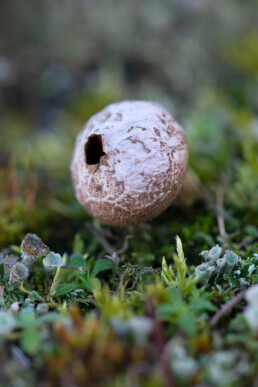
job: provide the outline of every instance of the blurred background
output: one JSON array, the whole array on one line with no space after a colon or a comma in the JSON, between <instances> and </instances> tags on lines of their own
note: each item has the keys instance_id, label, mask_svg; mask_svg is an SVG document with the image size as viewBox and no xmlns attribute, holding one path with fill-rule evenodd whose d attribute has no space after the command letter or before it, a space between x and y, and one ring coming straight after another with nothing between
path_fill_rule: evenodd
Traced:
<instances>
[{"instance_id":1,"label":"blurred background","mask_svg":"<svg viewBox=\"0 0 258 387\"><path fill-rule=\"evenodd\" d=\"M216 219L218 211L223 211L227 234L236 233L238 243L245 239L258 240L258 188L258 4L256 0L160 0L47 0L41 1L1 0L0 9L0 247L19 242L27 231L33 231L60 250L71 248L75 233L83 233L83 223L87 216L75 200L70 181L69 165L76 136L88 118L109 103L127 99L143 99L157 101L164 105L182 125L186 133L190 152L190 165L188 178L178 201L163 215L149 225L141 226L141 240L133 245L141 251L140 242L147 241L151 261L150 233L160 246L171 243L171 233L179 233L190 249L199 243L199 249L212 246L220 232Z\"/></svg>"}]
</instances>

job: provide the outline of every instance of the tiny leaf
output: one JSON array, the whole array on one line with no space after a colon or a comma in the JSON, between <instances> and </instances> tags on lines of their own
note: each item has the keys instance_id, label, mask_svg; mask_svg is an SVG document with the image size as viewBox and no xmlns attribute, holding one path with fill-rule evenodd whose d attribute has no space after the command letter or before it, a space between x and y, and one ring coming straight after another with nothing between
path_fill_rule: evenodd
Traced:
<instances>
[{"instance_id":1,"label":"tiny leaf","mask_svg":"<svg viewBox=\"0 0 258 387\"><path fill-rule=\"evenodd\" d=\"M101 283L99 279L97 278L90 278L90 280L85 283L86 286L88 290L92 290L90 291L96 290L100 290L101 288Z\"/></svg>"},{"instance_id":2,"label":"tiny leaf","mask_svg":"<svg viewBox=\"0 0 258 387\"><path fill-rule=\"evenodd\" d=\"M105 259L101 259L97 261L96 262L94 266L91 274L92 276L96 276L99 273L103 271L108 270L113 268L113 262L111 260Z\"/></svg>"},{"instance_id":3,"label":"tiny leaf","mask_svg":"<svg viewBox=\"0 0 258 387\"><path fill-rule=\"evenodd\" d=\"M62 295L64 295L78 288L82 288L82 285L79 283L66 283L58 285L55 292L55 296L58 297Z\"/></svg>"},{"instance_id":4,"label":"tiny leaf","mask_svg":"<svg viewBox=\"0 0 258 387\"><path fill-rule=\"evenodd\" d=\"M24 351L28 354L32 355L36 353L40 347L41 341L41 339L38 330L34 328L29 328L31 329L25 329L21 337L21 346Z\"/></svg>"},{"instance_id":5,"label":"tiny leaf","mask_svg":"<svg viewBox=\"0 0 258 387\"><path fill-rule=\"evenodd\" d=\"M71 265L79 267L84 267L85 269L85 260L81 254L75 253L74 255L73 253L70 259L70 261Z\"/></svg>"}]
</instances>

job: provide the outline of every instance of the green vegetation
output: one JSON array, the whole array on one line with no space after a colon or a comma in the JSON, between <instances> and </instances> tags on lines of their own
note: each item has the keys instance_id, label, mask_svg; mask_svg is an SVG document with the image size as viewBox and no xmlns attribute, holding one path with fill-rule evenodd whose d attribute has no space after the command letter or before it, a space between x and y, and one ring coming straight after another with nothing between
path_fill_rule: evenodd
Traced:
<instances>
[{"instance_id":1,"label":"green vegetation","mask_svg":"<svg viewBox=\"0 0 258 387\"><path fill-rule=\"evenodd\" d=\"M116 255L94 261L86 254L80 253L84 248L82 240L77 236L74 247L80 251L61 256L50 251L36 235L28 234L23 241L21 247L13 246L2 254L2 273L0 327L2 359L7 370L14 360L19 366L19 372L14 375L3 374L4 385L22 385L25 376L26 383L33 383L43 371L47 371L46 378L51 384L59 383L66 386L67 380L76 385L102 385L104 379L107 386L115 384L122 385L127 379L132 383L135 376L131 369L136 368L138 384L146 386L162 386L175 381L180 385L207 381L212 385L223 385L244 384L253 378L256 370L258 343L254 340L258 331L257 298L258 254L243 259L228 249L221 259L222 249L218 245L200 254L207 263L188 269L180 238L176 237L176 252L172 258L163 258L161 267L155 269L129 263L121 265ZM243 297L248 300L248 307L243 308ZM218 312L223 305L225 309L223 313ZM234 305L226 304L232 298ZM30 265L19 262L21 259Z\"/></svg>"},{"instance_id":2,"label":"green vegetation","mask_svg":"<svg viewBox=\"0 0 258 387\"><path fill-rule=\"evenodd\" d=\"M14 0L0 5L1 56L0 61L0 112L1 116L0 137L0 339L1 387L55 386L120 387L163 387L184 386L239 387L254 386L258 377L258 156L257 41L257 0L239 1L179 0L159 2L155 0L98 2L85 1L63 2L61 9L57 0L30 3ZM106 227L85 213L76 200L72 188L69 169L76 136L87 119L109 103L125 99L141 99L156 100L167 107L184 128L190 152L189 169L183 189L176 201L161 215L149 223L125 230Z\"/></svg>"}]
</instances>

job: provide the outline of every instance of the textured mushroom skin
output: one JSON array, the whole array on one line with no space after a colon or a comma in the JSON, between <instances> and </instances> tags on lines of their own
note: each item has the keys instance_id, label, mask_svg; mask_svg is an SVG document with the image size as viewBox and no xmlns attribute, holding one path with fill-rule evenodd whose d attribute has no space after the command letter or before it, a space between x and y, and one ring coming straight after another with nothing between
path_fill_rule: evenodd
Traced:
<instances>
[{"instance_id":1,"label":"textured mushroom skin","mask_svg":"<svg viewBox=\"0 0 258 387\"><path fill-rule=\"evenodd\" d=\"M124 228L147 221L155 217L165 210L174 200L181 189L187 168L188 160L188 152L186 140L182 129L165 109L157 103L144 101L126 101L109 105L97 114L91 117L82 131L77 138L71 167L72 179L77 199L87 212L107 225ZM85 147L91 135L100 135L105 155L100 158L100 162L94 166L86 163Z\"/></svg>"}]
</instances>

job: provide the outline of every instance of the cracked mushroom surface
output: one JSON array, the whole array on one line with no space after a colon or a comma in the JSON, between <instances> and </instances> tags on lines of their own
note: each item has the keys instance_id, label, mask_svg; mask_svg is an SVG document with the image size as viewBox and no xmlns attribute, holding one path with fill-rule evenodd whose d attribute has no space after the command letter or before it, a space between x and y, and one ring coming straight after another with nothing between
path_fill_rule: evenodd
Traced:
<instances>
[{"instance_id":1,"label":"cracked mushroom surface","mask_svg":"<svg viewBox=\"0 0 258 387\"><path fill-rule=\"evenodd\" d=\"M87 212L105 224L117 227L124 228L150 220L164 211L174 200L181 189L188 165L188 152L186 140L182 129L169 113L159 104L147 101L125 101L119 103L111 104L98 113L91 117L77 138L71 167L72 179L77 199Z\"/></svg>"}]
</instances>

